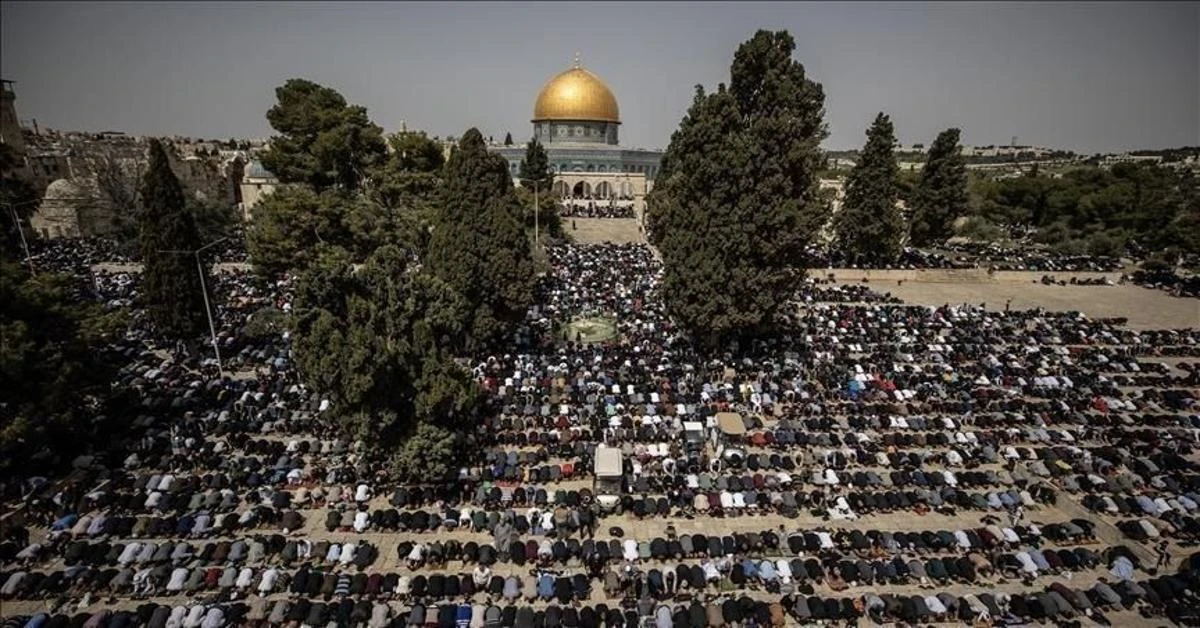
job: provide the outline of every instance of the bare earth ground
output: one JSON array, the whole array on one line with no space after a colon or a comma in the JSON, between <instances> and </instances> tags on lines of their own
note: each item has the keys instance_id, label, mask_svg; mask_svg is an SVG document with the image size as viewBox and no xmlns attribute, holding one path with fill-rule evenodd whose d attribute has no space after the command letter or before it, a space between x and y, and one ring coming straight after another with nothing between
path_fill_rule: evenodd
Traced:
<instances>
[{"instance_id":1,"label":"bare earth ground","mask_svg":"<svg viewBox=\"0 0 1200 628\"><path fill-rule=\"evenodd\" d=\"M1011 309L1030 309L1040 307L1053 311L1079 311L1092 318L1128 317L1128 326L1135 329L1155 329L1200 327L1200 300L1173 297L1164 292L1132 285L1116 286L1048 286L1037 283L930 283L906 281L902 284L875 282L869 284L876 291L887 292L909 303L933 306L948 304L986 304L986 309L1003 310L1006 300L1011 299Z\"/></svg>"},{"instance_id":2,"label":"bare earth ground","mask_svg":"<svg viewBox=\"0 0 1200 628\"><path fill-rule=\"evenodd\" d=\"M639 231L639 222L635 219L573 218L562 218L563 230L577 242L581 244L609 242L619 244L644 242L645 238L643 233ZM572 222L576 228L572 230Z\"/></svg>"}]
</instances>

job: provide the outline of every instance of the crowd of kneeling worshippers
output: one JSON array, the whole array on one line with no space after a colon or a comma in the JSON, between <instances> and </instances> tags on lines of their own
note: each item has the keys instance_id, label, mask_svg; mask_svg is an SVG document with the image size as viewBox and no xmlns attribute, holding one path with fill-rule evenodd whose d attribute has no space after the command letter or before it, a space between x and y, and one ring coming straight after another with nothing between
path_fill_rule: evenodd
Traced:
<instances>
[{"instance_id":1,"label":"crowd of kneeling worshippers","mask_svg":"<svg viewBox=\"0 0 1200 628\"><path fill-rule=\"evenodd\" d=\"M303 385L291 362L287 332L248 334L249 321L267 306L289 311L291 283L234 271L215 274L223 368L241 376L221 378L212 357L169 346L164 360L143 328L113 347L129 360L117 383L140 398L135 439L105 444L75 470L3 479L4 521L0 557L0 600L22 610L3 612L11 626L206 628L240 625L339 626L781 626L814 622L1109 622L1112 614L1132 611L1185 624L1197 622L1200 564L1184 557L1200 535L1196 473L1200 331L1132 331L1117 321L1041 311L990 312L970 306L910 307L858 287L808 281L799 287L788 334L702 359L672 326L658 292L658 263L644 245L548 245L550 272L538 283L538 300L511 354L480 357L470 368L489 398L476 435L483 446L450 478L396 478L369 446L338 431L327 397ZM554 323L598 315L616 320L618 340L601 344L556 341ZM591 479L599 447L621 449L623 474L614 507L603 506ZM97 273L87 279L111 307L130 307L138 295L137 273ZM1064 515L1067 500L1092 513L1087 517ZM687 431L698 423L704 440L691 443ZM718 418L732 414L740 421L732 430ZM1174 357L1170 369L1151 358Z\"/></svg>"}]
</instances>

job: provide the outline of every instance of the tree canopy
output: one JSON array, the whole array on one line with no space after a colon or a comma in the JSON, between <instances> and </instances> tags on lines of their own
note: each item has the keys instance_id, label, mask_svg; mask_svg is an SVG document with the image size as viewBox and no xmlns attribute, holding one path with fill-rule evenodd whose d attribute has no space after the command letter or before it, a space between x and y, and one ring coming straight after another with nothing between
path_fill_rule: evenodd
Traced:
<instances>
[{"instance_id":1,"label":"tree canopy","mask_svg":"<svg viewBox=\"0 0 1200 628\"><path fill-rule=\"evenodd\" d=\"M526 147L526 153L519 166L518 175L522 186L531 189L535 187L541 192L550 190L553 184L554 174L550 167L547 153L541 143L536 138L530 140Z\"/></svg>"},{"instance_id":2,"label":"tree canopy","mask_svg":"<svg viewBox=\"0 0 1200 628\"><path fill-rule=\"evenodd\" d=\"M437 142L427 137L425 133L417 131L406 131L388 136L387 140L390 148L388 157L371 170L370 187L372 200L387 208L406 209L425 211L432 200L440 183L441 172L445 163L442 148Z\"/></svg>"},{"instance_id":3,"label":"tree canopy","mask_svg":"<svg viewBox=\"0 0 1200 628\"><path fill-rule=\"evenodd\" d=\"M867 142L847 180L845 198L840 212L835 216L834 225L837 245L848 254L870 262L887 262L895 259L899 254L904 233L903 219L897 207L898 193L897 185L898 167L893 152L895 141L893 125L887 115L880 112L867 132Z\"/></svg>"},{"instance_id":4,"label":"tree canopy","mask_svg":"<svg viewBox=\"0 0 1200 628\"><path fill-rule=\"evenodd\" d=\"M518 192L522 207L533 207L536 201L536 225L542 232L555 236L561 235L561 221L557 206L557 200L552 192L554 180L554 172L550 166L548 156L542 144L535 139L530 140L526 147L526 154L520 163L517 174L522 187ZM532 211L525 212L527 229L535 226L535 218ZM536 199L529 192L537 190Z\"/></svg>"},{"instance_id":5,"label":"tree canopy","mask_svg":"<svg viewBox=\"0 0 1200 628\"><path fill-rule=\"evenodd\" d=\"M371 122L364 107L348 105L344 97L335 90L304 79L290 79L275 91L278 102L267 113L267 120L279 134L272 137L268 148L261 156L262 165L285 183L305 183L320 191L334 187L352 191L362 186L371 168L386 158L387 148L381 128Z\"/></svg>"},{"instance_id":6,"label":"tree canopy","mask_svg":"<svg viewBox=\"0 0 1200 628\"><path fill-rule=\"evenodd\" d=\"M523 319L532 300L533 266L530 244L522 225L522 209L515 194L508 165L503 157L488 152L479 130L469 129L448 162L426 261L429 271L462 296L467 305L460 348L469 352L491 348L510 341L515 328Z\"/></svg>"},{"instance_id":7,"label":"tree canopy","mask_svg":"<svg viewBox=\"0 0 1200 628\"><path fill-rule=\"evenodd\" d=\"M441 347L460 333L465 304L450 287L429 274L412 269L408 252L396 246L385 246L373 252L357 270L350 257L338 249L327 251L298 277L295 302L295 355L298 369L308 384L331 395L332 411L351 432L381 448L399 445L417 434L429 435L429 429L454 433L464 429L480 402L480 391L468 372L458 366ZM422 467L414 462L403 470L417 475ZM426 458L430 464L447 462Z\"/></svg>"},{"instance_id":8,"label":"tree canopy","mask_svg":"<svg viewBox=\"0 0 1200 628\"><path fill-rule=\"evenodd\" d=\"M69 456L83 448L95 434L95 427L88 418L108 390L115 369L102 349L122 330L126 321L121 313L108 311L85 294L85 284L72 276L50 273L32 275L16 262L0 261L0 370L4 383L0 388L0 472L27 468L32 457L48 455Z\"/></svg>"},{"instance_id":9,"label":"tree canopy","mask_svg":"<svg viewBox=\"0 0 1200 628\"><path fill-rule=\"evenodd\" d=\"M818 146L826 134L823 118L824 95L820 85L806 77L804 66L791 58L796 43L786 31L761 31L738 48L732 61L730 88L722 84L709 95L698 85L690 108L673 135L648 202L649 235L662 254L665 265L663 289L669 313L703 345L711 348L729 338L768 331L793 294L797 278L803 273L804 250L828 217L828 206L819 198L816 174L822 161Z\"/></svg>"},{"instance_id":10,"label":"tree canopy","mask_svg":"<svg viewBox=\"0 0 1200 628\"><path fill-rule=\"evenodd\" d=\"M287 272L299 272L316 259L322 250L333 248L342 249L353 261L361 263L375 248L389 244L401 246L419 256L424 250L429 236L421 223L420 215L404 209L380 205L363 196L348 194L340 190L328 190L318 193L303 185L284 185L261 201L247 227L247 246L256 271L265 276L275 276Z\"/></svg>"},{"instance_id":11,"label":"tree canopy","mask_svg":"<svg viewBox=\"0 0 1200 628\"><path fill-rule=\"evenodd\" d=\"M5 254L14 257L21 247L19 229L24 229L30 216L37 210L38 192L19 175L22 165L17 155L9 144L0 143L0 206L11 206L12 211L4 207L4 216L0 218L5 225L2 247L6 252ZM15 223L12 217L17 216Z\"/></svg>"},{"instance_id":12,"label":"tree canopy","mask_svg":"<svg viewBox=\"0 0 1200 628\"><path fill-rule=\"evenodd\" d=\"M1121 251L1130 244L1146 251L1176 250L1183 253L1200 253L1200 207L1196 176L1187 169L1176 170L1152 164L1123 163L1108 169L1087 166L1074 168L1055 176L1032 172L1020 177L978 182L972 189L974 212L999 225L1036 227L1035 240L1065 252L1084 252L1090 250Z\"/></svg>"},{"instance_id":13,"label":"tree canopy","mask_svg":"<svg viewBox=\"0 0 1200 628\"><path fill-rule=\"evenodd\" d=\"M192 252L203 246L192 214L187 208L182 188L171 168L161 142L152 139L149 148L149 160L141 192L143 208L139 216L139 240L144 268L141 296L149 316L159 333L178 339L193 339L208 329L202 281Z\"/></svg>"},{"instance_id":14,"label":"tree canopy","mask_svg":"<svg viewBox=\"0 0 1200 628\"><path fill-rule=\"evenodd\" d=\"M910 232L913 246L925 246L942 242L952 235L954 221L969 212L966 167L959 144L960 130L952 127L940 133L930 147L920 178L910 202L912 213L911 228Z\"/></svg>"}]
</instances>

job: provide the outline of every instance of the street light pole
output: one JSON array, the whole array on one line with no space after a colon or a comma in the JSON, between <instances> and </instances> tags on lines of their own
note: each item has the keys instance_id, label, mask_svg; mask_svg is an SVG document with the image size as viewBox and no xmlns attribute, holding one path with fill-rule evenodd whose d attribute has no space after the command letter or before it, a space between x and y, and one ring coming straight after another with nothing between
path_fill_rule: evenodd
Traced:
<instances>
[{"instance_id":1,"label":"street light pole","mask_svg":"<svg viewBox=\"0 0 1200 628\"><path fill-rule=\"evenodd\" d=\"M534 196L535 232L535 248L539 242L539 222L540 206L538 200L538 190L540 181L535 180L534 185Z\"/></svg>"},{"instance_id":2,"label":"street light pole","mask_svg":"<svg viewBox=\"0 0 1200 628\"><path fill-rule=\"evenodd\" d=\"M14 224L19 233L21 243L25 254L26 262L31 273L35 272L31 255L24 229L15 209L18 204L8 203L4 203L8 209ZM41 201L27 201L19 205L31 204L35 204Z\"/></svg>"},{"instance_id":3,"label":"street light pole","mask_svg":"<svg viewBox=\"0 0 1200 628\"><path fill-rule=\"evenodd\" d=\"M225 374L223 367L210 304L200 253L207 249L228 239L228 237L223 237L193 251L177 250L160 250L161 253L182 254L190 254L194 255L200 280L205 308L205 312L210 330L210 336L220 377L224 378Z\"/></svg>"}]
</instances>

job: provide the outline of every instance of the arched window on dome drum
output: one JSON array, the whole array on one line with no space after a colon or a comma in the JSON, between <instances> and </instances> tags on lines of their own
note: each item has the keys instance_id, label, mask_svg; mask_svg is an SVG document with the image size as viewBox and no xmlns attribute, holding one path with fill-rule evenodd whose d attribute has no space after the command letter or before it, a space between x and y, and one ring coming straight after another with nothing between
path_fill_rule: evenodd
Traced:
<instances>
[{"instance_id":1,"label":"arched window on dome drum","mask_svg":"<svg viewBox=\"0 0 1200 628\"><path fill-rule=\"evenodd\" d=\"M597 167L593 164L588 164L587 168L587 172L595 172Z\"/></svg>"}]
</instances>

